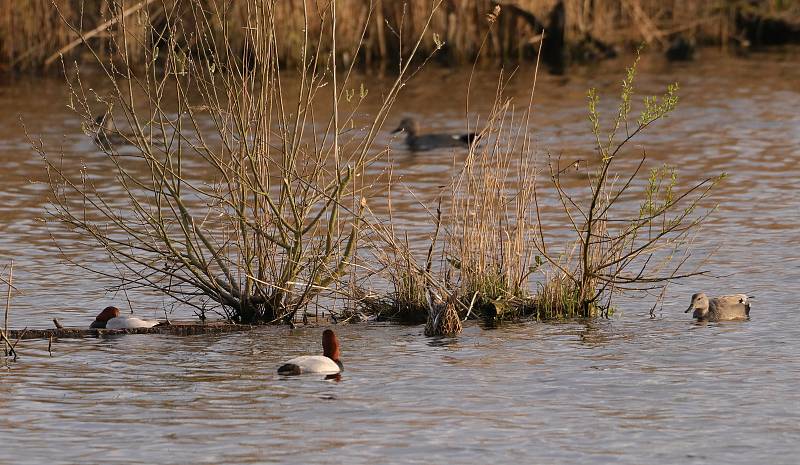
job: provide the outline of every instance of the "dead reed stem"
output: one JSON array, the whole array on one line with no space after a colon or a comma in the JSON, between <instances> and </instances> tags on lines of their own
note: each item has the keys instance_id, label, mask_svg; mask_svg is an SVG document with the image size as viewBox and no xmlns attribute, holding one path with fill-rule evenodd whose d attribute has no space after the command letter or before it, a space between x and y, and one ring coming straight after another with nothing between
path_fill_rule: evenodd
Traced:
<instances>
[{"instance_id":1,"label":"dead reed stem","mask_svg":"<svg viewBox=\"0 0 800 465\"><path fill-rule=\"evenodd\" d=\"M9 315L10 313L11 297L13 286L13 267L14 263L11 259L9 267L9 273L6 281L7 287L7 296L4 315L4 324L2 334L1 333L4 343L4 353L7 357L9 354L9 349L13 352L13 347L6 337L8 330ZM14 351L14 355L16 359L16 354Z\"/></svg>"},{"instance_id":2,"label":"dead reed stem","mask_svg":"<svg viewBox=\"0 0 800 465\"><path fill-rule=\"evenodd\" d=\"M16 361L17 358L17 354L15 350L15 344L12 344L7 337L4 331L0 331L0 338L2 338L4 345L4 357L13 356Z\"/></svg>"}]
</instances>

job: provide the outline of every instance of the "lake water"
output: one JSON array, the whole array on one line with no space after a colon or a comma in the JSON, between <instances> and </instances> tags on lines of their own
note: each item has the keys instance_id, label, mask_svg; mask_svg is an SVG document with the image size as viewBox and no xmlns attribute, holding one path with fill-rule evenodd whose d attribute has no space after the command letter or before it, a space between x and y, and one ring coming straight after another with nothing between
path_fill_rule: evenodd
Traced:
<instances>
[{"instance_id":1,"label":"lake water","mask_svg":"<svg viewBox=\"0 0 800 465\"><path fill-rule=\"evenodd\" d=\"M487 330L470 323L457 339L424 338L421 326L362 324L337 326L346 370L338 382L315 377L281 378L274 373L279 362L294 355L320 352L320 328L266 327L248 333L185 337L142 335L54 342L51 356L46 341L23 341L18 361L1 365L0 389L0 463L488 463L726 463L796 464L800 446L800 318L797 313L800 271L800 49L786 49L742 58L705 51L695 63L671 65L654 56L643 61L638 83L651 94L673 81L681 82L681 102L675 114L653 128L644 139L651 165L676 164L685 183L723 172L730 174L716 194L719 210L697 238L696 251L715 251L704 266L710 273L670 287L664 306L650 319L653 297L623 300L611 320L562 323L521 322ZM0 85L0 166L0 267L14 259L14 281L21 291L12 299L11 327L48 327L56 316L66 325L85 326L103 306L126 299L103 291L111 283L63 263L50 235L60 233L57 225L43 221L48 194L41 160L30 148L19 121L50 147L61 148L68 163L84 163L101 177L110 165L80 130L79 121L65 109L67 93L59 80L22 79ZM586 89L596 86L610 106L628 58L574 70L568 79L539 76L534 122L537 144L553 153L586 153L590 145L585 107ZM428 70L403 93L385 130L405 114L419 118L426 129L456 131L464 128L465 72ZM452 172L453 152L408 153L395 143L392 168L419 200L432 203ZM716 293L743 292L755 296L751 321L695 325L684 312L693 291ZM414 239L427 240L431 227L413 196L399 192L394 207L397 220ZM473 90L470 111L479 115L492 105L495 74L482 71ZM140 317L159 317L168 301L149 293L128 293ZM74 243L65 252L74 259L102 267L103 252ZM524 99L528 78L510 86L509 93ZM188 318L192 311L178 307L173 315ZM389 143L388 130L377 142ZM113 175L103 181L113 189Z\"/></svg>"}]
</instances>

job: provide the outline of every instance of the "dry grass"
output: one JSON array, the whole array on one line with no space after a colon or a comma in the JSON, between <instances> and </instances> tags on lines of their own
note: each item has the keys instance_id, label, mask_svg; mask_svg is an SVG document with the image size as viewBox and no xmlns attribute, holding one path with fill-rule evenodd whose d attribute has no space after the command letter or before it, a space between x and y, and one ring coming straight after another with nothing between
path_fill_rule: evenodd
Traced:
<instances>
[{"instance_id":1,"label":"dry grass","mask_svg":"<svg viewBox=\"0 0 800 465\"><path fill-rule=\"evenodd\" d=\"M528 298L529 278L537 268L536 251L530 244L530 235L535 232L535 221L531 214L535 209L535 158L528 123L532 107L523 108L520 119L516 120L512 102L503 95L504 76L500 76L494 106L481 132L484 142L472 147L461 171L455 178L451 188L450 215L447 221L446 250L448 262L459 282L459 294L469 299L477 295L474 307L476 313L493 319L502 316L505 310L518 306L510 303L524 301Z\"/></svg>"},{"instance_id":2,"label":"dry grass","mask_svg":"<svg viewBox=\"0 0 800 465\"><path fill-rule=\"evenodd\" d=\"M23 70L41 65L49 54L70 40L70 31L64 24L58 13L59 10L69 21L78 21L78 12L72 8L78 3L70 0L30 0L22 2L11 0L4 0L0 7L0 62L3 70ZM91 11L100 13L100 1L89 1L87 7L86 21L96 20L100 14L91 15Z\"/></svg>"},{"instance_id":3,"label":"dry grass","mask_svg":"<svg viewBox=\"0 0 800 465\"><path fill-rule=\"evenodd\" d=\"M8 266L0 269L0 284L4 284L7 290L6 293L5 306L2 329L0 329L0 341L3 347L3 356L6 357L12 356L16 360L18 355L16 347L19 342L19 337L13 344L10 339L15 336L10 335L9 324L9 320L11 308L11 300L13 292L15 289L13 283L13 271L14 265L12 260Z\"/></svg>"},{"instance_id":4,"label":"dry grass","mask_svg":"<svg viewBox=\"0 0 800 465\"><path fill-rule=\"evenodd\" d=\"M417 37L426 31L419 52L425 57L444 44L438 58L449 63L471 63L479 55L487 61L514 61L534 56L541 36L541 24L547 25L547 17L557 0L520 0L499 3L503 6L496 25L484 50L479 53L484 35L489 29L485 20L495 2L487 0L445 2L427 24L432 2L428 0L339 0L336 5L341 13L337 21L338 41L336 49L339 62L347 65L360 57L363 66L371 67L377 64L397 63L399 57L407 57L415 43L401 38ZM800 7L796 2L766 1L753 8L748 2L672 0L565 0L566 17L565 41L574 49L581 49L588 35L610 44L619 45L649 43L657 47L667 45L671 35L680 32L702 43L725 43L736 34L735 19L737 9L757 9L758 14L798 19ZM46 58L76 37L64 21L85 33L119 13L113 2L102 0L30 0L23 2L4 0L0 5L0 56L5 70L21 70L41 67ZM208 11L220 10L225 3L229 19L244 25L249 14L246 0L166 0L154 2L126 26L129 39L143 40L148 47L165 46L163 33L172 11L184 16L193 8L202 7ZM316 41L326 28L318 13L303 17L304 10L314 13L328 8L328 3L309 0L274 1L277 32L282 39L276 46L276 54L284 65L300 63L295 52L306 39ZM250 36L243 28L227 28L224 21L213 21L207 25L212 35L227 38L235 54L247 49ZM122 28L115 24L92 40L103 52L115 53L114 42L121 43ZM190 31L188 36L170 38L189 48L196 47ZM160 29L153 35L144 34L145 16ZM322 42L321 53L329 51L332 44ZM79 47L71 52L81 55L84 49Z\"/></svg>"}]
</instances>

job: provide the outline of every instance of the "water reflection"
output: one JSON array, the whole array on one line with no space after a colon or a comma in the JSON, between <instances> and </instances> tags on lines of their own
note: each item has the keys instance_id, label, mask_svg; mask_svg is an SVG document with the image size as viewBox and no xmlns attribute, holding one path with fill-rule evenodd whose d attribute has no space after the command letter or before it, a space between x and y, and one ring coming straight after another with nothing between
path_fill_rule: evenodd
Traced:
<instances>
[{"instance_id":1,"label":"water reflection","mask_svg":"<svg viewBox=\"0 0 800 465\"><path fill-rule=\"evenodd\" d=\"M704 53L704 61L675 68L658 62L642 63L641 89L652 94L677 79L683 90L680 110L644 138L652 165L677 164L686 185L713 173L729 172L717 195L720 211L696 239L697 252L715 250L705 266L710 272L687 285L671 284L662 309L651 319L652 298L621 299L612 319L545 324L527 320L490 329L469 323L458 338L425 338L421 326L362 324L336 326L348 370L337 380L303 376L290 379L278 376L274 369L289 356L319 352L317 329L265 328L246 333L199 336L129 335L53 342L51 357L45 341L23 341L20 360L1 368L0 391L0 463L114 463L428 463L436 456L452 463L748 463L794 464L800 442L800 358L800 334L794 289L800 280L798 196L800 129L797 50L782 55L759 55L747 60ZM110 167L68 112L52 109L65 94L55 81L18 83L0 93L8 121L1 126L0 259L16 258L15 281L25 293L14 298L11 319L14 326L46 327L55 315L67 326L86 326L98 310L123 296L104 295L103 288L114 283L61 266L60 252L88 264L104 264L103 252L75 243L59 251L49 239L62 231L41 219L48 197L42 168L12 118L21 111L30 131L63 150L66 162L85 167L101 189L114 190ZM543 76L537 86L535 134L539 145L567 161L592 158L584 107L586 88L594 84L606 95L617 92L622 60L576 71L568 80ZM375 176L391 169L407 188L394 190L393 205L398 230L408 231L411 242L428 237L430 229L419 203L434 204L463 153L438 150L417 155L400 149L373 166ZM423 117L432 132L458 132L464 129L462 76L432 70L399 100L396 114ZM695 323L682 312L694 289L704 288L757 294L751 322ZM495 79L488 73L477 80L470 111L481 114L491 103ZM164 302L159 295L132 293L141 318L161 318ZM509 86L510 93L525 97L531 88L523 81ZM605 99L602 112L614 112L613 101ZM191 311L176 310L175 318L191 317ZM377 143L395 144L387 133ZM578 173L571 182L585 182Z\"/></svg>"}]
</instances>

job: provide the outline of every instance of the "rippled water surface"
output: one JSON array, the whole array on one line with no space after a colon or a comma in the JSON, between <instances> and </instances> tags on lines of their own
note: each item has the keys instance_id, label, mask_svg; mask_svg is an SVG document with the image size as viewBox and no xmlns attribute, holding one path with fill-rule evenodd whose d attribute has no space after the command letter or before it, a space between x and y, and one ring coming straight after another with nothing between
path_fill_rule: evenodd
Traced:
<instances>
[{"instance_id":1,"label":"rippled water surface","mask_svg":"<svg viewBox=\"0 0 800 465\"><path fill-rule=\"evenodd\" d=\"M800 225L800 50L791 49L739 58L706 52L698 63L674 66L653 57L643 63L639 86L654 93L673 80L681 83L680 109L643 138L651 164L676 164L685 183L723 172L730 174L718 191L719 210L697 239L696 251L715 251L704 267L711 273L670 287L664 307L651 319L652 298L624 300L611 320L554 324L523 322L491 330L470 324L454 339L424 338L421 327L374 324L339 325L345 371L339 382L315 377L280 378L274 370L283 358L320 351L320 329L265 328L246 333L206 336L138 335L54 342L50 356L47 341L22 341L19 361L3 364L0 383L0 463L465 463L794 464L800 451L800 320L798 316ZM61 148L68 163L84 163L114 193L110 165L80 130L79 121L65 109L67 94L58 80L26 80L0 85L0 165L0 266L14 258L14 277L21 293L13 297L11 327L47 327L55 315L67 325L86 325L105 304L125 298L102 291L110 283L63 264L49 235L60 233L57 225L42 222L47 196L42 163L30 148L19 121L50 147ZM590 147L585 112L585 89L595 85L608 97L616 92L625 60L575 70L567 80L543 75L537 85L534 123L538 145L552 153L585 158ZM465 73L431 70L419 77L398 102L395 114L416 116L426 129L458 131L464 127ZM433 201L453 169L453 152L407 153L395 141L391 169L421 201ZM683 312L692 293L699 290L755 294L751 322L694 325ZM426 239L431 228L414 196L397 191L395 219L414 238ZM491 107L495 74L479 74L472 92L471 114L483 114ZM158 295L128 293L140 316L160 316L166 303ZM63 251L76 260L103 267L103 253L78 244ZM528 90L526 77L509 87L510 94L523 98ZM192 312L178 307L173 314L186 318ZM378 143L391 143L388 133Z\"/></svg>"}]
</instances>

